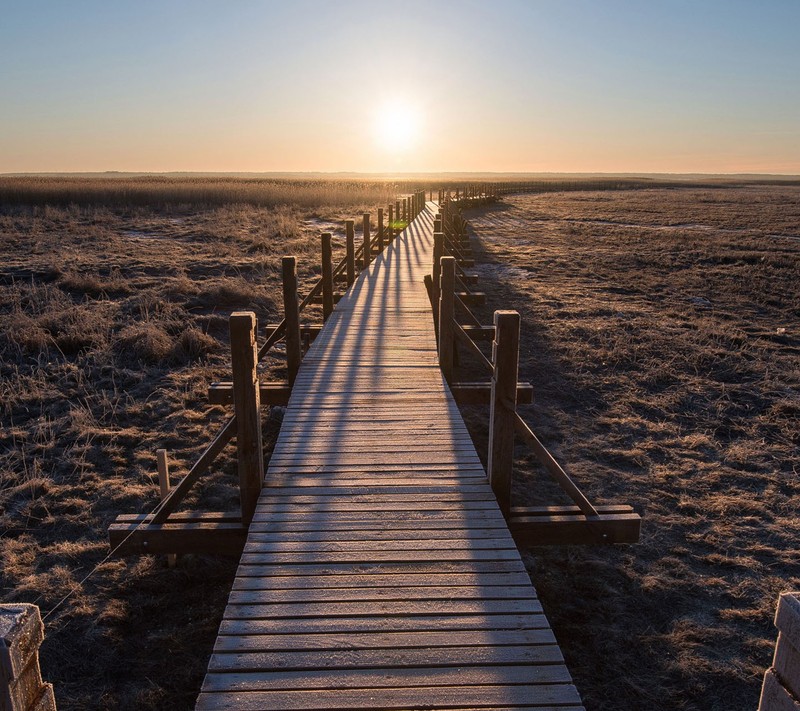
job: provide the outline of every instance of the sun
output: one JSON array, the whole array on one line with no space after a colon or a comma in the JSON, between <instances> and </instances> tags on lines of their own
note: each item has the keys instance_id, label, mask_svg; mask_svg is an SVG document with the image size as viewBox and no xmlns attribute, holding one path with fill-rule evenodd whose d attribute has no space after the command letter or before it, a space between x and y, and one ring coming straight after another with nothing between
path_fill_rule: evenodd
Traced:
<instances>
[{"instance_id":1,"label":"sun","mask_svg":"<svg viewBox=\"0 0 800 711\"><path fill-rule=\"evenodd\" d=\"M374 136L377 144L382 149L393 152L404 152L414 147L420 138L421 124L420 115L417 109L411 105L397 102L383 104L375 113L373 127Z\"/></svg>"}]
</instances>

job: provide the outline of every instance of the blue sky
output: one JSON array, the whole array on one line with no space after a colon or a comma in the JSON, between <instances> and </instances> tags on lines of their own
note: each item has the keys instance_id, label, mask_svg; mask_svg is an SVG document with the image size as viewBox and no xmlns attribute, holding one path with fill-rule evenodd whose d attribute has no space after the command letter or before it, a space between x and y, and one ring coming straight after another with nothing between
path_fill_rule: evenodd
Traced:
<instances>
[{"instance_id":1,"label":"blue sky","mask_svg":"<svg viewBox=\"0 0 800 711\"><path fill-rule=\"evenodd\" d=\"M648 172L800 172L800 1L748 2L495 1L427 2L162 2L0 2L0 172L110 170L323 171L460 170ZM400 143L375 130L387 108L411 117L414 141Z\"/></svg>"}]
</instances>

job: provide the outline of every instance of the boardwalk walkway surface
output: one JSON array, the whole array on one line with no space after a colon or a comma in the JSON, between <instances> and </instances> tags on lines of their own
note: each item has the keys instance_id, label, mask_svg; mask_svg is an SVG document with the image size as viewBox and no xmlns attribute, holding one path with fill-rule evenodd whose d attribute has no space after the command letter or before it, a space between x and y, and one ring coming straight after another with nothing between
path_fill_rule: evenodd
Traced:
<instances>
[{"instance_id":1,"label":"boardwalk walkway surface","mask_svg":"<svg viewBox=\"0 0 800 711\"><path fill-rule=\"evenodd\" d=\"M430 204L361 275L337 307L303 361L290 400L198 702L197 709L424 709L580 708L580 700L458 410L439 371L431 309L422 277L431 270L434 203Z\"/></svg>"}]
</instances>

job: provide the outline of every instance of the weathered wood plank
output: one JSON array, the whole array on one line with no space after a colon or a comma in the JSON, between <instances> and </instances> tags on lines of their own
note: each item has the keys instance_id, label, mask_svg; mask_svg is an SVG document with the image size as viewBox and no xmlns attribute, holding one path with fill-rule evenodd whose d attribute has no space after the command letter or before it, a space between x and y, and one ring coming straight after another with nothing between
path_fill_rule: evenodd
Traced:
<instances>
[{"instance_id":1,"label":"weathered wood plank","mask_svg":"<svg viewBox=\"0 0 800 711\"><path fill-rule=\"evenodd\" d=\"M362 669L356 675L342 670L274 671L214 673L207 676L203 686L203 692L222 691L248 691L267 690L372 688L377 689L428 686L452 686L454 678L462 685L476 685L570 683L569 673L563 665L524 665L504 667L463 667L459 666L434 668Z\"/></svg>"}]
</instances>

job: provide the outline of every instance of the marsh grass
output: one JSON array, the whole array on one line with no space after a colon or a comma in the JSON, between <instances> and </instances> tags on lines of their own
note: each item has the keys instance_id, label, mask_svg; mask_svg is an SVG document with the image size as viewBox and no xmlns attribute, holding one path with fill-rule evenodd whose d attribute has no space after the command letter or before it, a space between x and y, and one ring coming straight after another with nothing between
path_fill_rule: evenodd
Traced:
<instances>
[{"instance_id":1,"label":"marsh grass","mask_svg":"<svg viewBox=\"0 0 800 711\"><path fill-rule=\"evenodd\" d=\"M279 320L281 255L297 254L302 294L317 278L320 219L343 235L345 220L378 206L348 198L345 205L262 208L240 203L177 211L135 207L19 206L0 211L0 595L4 601L37 602L45 615L68 592L73 596L47 620L41 660L46 678L55 683L59 709L192 709L235 571L235 561L186 555L172 571L159 556L110 561L81 585L79 581L108 553L106 528L118 513L151 511L159 499L154 450L167 447L175 476L180 476L208 443L228 410L208 405L205 392L209 382L229 377L228 314L235 309L253 309L262 325ZM234 461L230 447L186 503L214 511L238 507ZM265 376L282 376L285 368L279 354L265 361ZM264 432L267 449L273 445L279 420L265 416Z\"/></svg>"},{"instance_id":2,"label":"marsh grass","mask_svg":"<svg viewBox=\"0 0 800 711\"><path fill-rule=\"evenodd\" d=\"M512 196L496 207L470 216L482 253L478 268L491 305L518 309L522 317L521 378L533 382L536 404L524 409L524 416L595 501L631 503L644 513L642 542L632 547L529 549L525 560L587 709L742 710L756 708L764 669L769 666L776 633L771 621L779 592L800 587L798 454L800 441L800 188L755 187L738 189L669 190ZM529 504L566 503L522 446L516 452L515 497ZM467 412L473 436L486 447L486 413Z\"/></svg>"}]
</instances>

